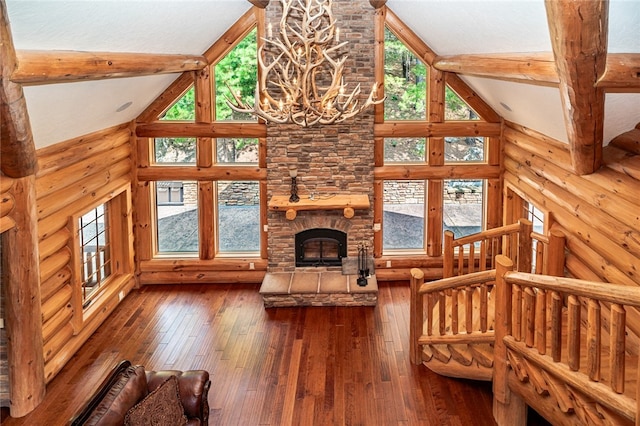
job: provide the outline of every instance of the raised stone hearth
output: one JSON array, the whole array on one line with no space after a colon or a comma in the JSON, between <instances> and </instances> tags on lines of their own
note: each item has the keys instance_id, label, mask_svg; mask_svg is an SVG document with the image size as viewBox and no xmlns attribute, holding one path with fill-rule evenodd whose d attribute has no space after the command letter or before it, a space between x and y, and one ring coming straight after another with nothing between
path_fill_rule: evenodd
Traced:
<instances>
[{"instance_id":1,"label":"raised stone hearth","mask_svg":"<svg viewBox=\"0 0 640 426\"><path fill-rule=\"evenodd\" d=\"M368 278L368 284L364 286L357 286L357 275L344 275L340 272L329 271L315 272L287 272L267 273L260 288L260 293L263 297L265 308L274 307L317 306L375 306L377 302L378 287L375 275Z\"/></svg>"}]
</instances>

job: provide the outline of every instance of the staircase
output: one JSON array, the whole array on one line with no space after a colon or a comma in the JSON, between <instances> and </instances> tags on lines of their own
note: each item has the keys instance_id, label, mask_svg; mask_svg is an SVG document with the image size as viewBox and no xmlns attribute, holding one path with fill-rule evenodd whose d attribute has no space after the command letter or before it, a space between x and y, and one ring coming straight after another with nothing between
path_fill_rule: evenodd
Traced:
<instances>
[{"instance_id":1,"label":"staircase","mask_svg":"<svg viewBox=\"0 0 640 426\"><path fill-rule=\"evenodd\" d=\"M494 381L494 416L499 425L526 424L526 407L530 406L554 424L640 424L636 392L638 381L638 341L634 325L639 322L640 288L562 278L564 262L564 236L551 231L548 237L531 232L531 222L523 220L515 224L455 240L452 235L445 236L444 271L446 278L425 284L423 271L412 269L410 335L412 361L445 376Z\"/></svg>"}]
</instances>

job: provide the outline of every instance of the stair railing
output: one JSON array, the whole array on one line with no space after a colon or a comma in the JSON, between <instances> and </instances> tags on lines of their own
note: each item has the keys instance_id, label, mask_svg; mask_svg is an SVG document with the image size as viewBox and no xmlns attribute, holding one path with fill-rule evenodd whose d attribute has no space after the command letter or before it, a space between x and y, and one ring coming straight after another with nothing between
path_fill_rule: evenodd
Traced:
<instances>
[{"instance_id":1,"label":"stair railing","mask_svg":"<svg viewBox=\"0 0 640 426\"><path fill-rule=\"evenodd\" d=\"M622 419L638 424L637 418L639 395L624 393L627 386L637 390L638 376L626 377L625 373L632 368L636 372L637 360L625 355L627 345L626 328L626 309L640 307L640 288L513 271L514 263L504 255L496 258L496 299L493 390L494 388L494 414L499 424L525 422L524 405L533 401L525 401L510 388L509 371L514 373L519 382L532 384L539 395L552 392L561 411L576 415L584 424L617 423ZM595 404L606 407L604 411L594 411ZM606 421L602 419L603 413L612 413Z\"/></svg>"}]
</instances>

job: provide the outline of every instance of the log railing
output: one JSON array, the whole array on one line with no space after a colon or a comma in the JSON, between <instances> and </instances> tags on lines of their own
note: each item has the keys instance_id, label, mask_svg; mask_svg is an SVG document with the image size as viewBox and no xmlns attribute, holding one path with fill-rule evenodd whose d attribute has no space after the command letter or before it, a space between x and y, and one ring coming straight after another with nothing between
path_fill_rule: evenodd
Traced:
<instances>
[{"instance_id":1,"label":"log railing","mask_svg":"<svg viewBox=\"0 0 640 426\"><path fill-rule=\"evenodd\" d=\"M639 398L636 394L638 381L638 358L627 355L626 310L630 308L640 308L640 288L513 271L514 263L504 256L498 256L495 281L496 309L494 364L494 411L497 419L517 420L517 413L524 411L518 405L532 402L515 397L510 388L509 371L513 372L520 382L533 384L540 396L552 393L560 410L566 414L577 415L580 420L588 424L592 423L589 417L595 413L584 401L593 401L607 409L598 411L598 424L618 423L622 419L626 422L636 422Z\"/></svg>"},{"instance_id":2,"label":"log railing","mask_svg":"<svg viewBox=\"0 0 640 426\"><path fill-rule=\"evenodd\" d=\"M522 218L516 223L455 239L451 231L444 231L443 268L443 278L490 269L495 269L494 260L496 255L503 254L516 261L519 266L518 270L529 270L531 264L532 254L532 222Z\"/></svg>"}]
</instances>

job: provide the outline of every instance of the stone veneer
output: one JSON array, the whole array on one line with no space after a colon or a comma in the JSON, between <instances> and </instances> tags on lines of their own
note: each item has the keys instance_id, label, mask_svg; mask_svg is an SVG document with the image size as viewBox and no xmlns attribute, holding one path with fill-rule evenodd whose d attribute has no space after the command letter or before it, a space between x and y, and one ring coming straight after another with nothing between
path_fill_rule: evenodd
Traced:
<instances>
[{"instance_id":1,"label":"stone veneer","mask_svg":"<svg viewBox=\"0 0 640 426\"><path fill-rule=\"evenodd\" d=\"M337 229L347 233L347 256L356 258L358 243L365 242L371 247L373 242L373 176L374 168L373 107L367 111L340 124L304 128L294 125L267 124L267 196L290 194L289 168L295 166L298 171L298 193L303 198L312 193L317 197L330 197L336 194L365 194L369 196L370 210L356 210L354 218L344 219L342 210L328 211L300 211L294 221L288 221L283 212L268 211L268 268L270 272L295 271L294 235L301 230L322 227ZM349 44L340 52L348 55L343 76L349 93L360 82L363 96L367 95L374 83L374 19L375 11L368 0L333 0L333 12L340 30L341 40L348 40ZM266 9L267 23L272 22L274 29L278 28L281 12L281 2L272 1Z\"/></svg>"}]
</instances>

